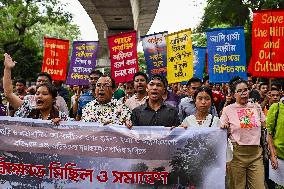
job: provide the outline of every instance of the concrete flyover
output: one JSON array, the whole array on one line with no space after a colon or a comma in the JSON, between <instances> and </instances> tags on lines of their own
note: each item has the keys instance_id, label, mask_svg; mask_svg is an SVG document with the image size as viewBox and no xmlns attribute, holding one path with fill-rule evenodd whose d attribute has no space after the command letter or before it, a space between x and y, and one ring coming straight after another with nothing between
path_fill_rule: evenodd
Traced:
<instances>
[{"instance_id":1,"label":"concrete flyover","mask_svg":"<svg viewBox=\"0 0 284 189\"><path fill-rule=\"evenodd\" d=\"M140 36L146 35L151 26L156 14L159 4L160 0L78 0L84 8L90 17L95 26L98 33L99 40L100 44L100 52L98 56L98 60L97 67L109 67L110 65L109 54L107 40L107 36L121 32L133 30L137 30Z\"/></svg>"}]
</instances>

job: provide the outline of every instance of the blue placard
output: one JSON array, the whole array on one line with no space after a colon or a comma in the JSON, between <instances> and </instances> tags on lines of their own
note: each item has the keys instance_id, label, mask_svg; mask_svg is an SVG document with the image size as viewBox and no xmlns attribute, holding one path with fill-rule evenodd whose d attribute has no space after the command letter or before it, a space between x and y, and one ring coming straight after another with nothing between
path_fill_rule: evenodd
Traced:
<instances>
[{"instance_id":1,"label":"blue placard","mask_svg":"<svg viewBox=\"0 0 284 189\"><path fill-rule=\"evenodd\" d=\"M193 46L194 58L193 62L194 68L194 73L193 77L194 77L198 78L202 80L203 78L203 73L205 68L206 58L206 47L199 47Z\"/></svg>"},{"instance_id":2,"label":"blue placard","mask_svg":"<svg viewBox=\"0 0 284 189\"><path fill-rule=\"evenodd\" d=\"M242 27L236 27L232 28L218 28L209 30L206 32L207 36L208 60L209 83L222 83L229 82L232 77L239 76L246 80L247 78L246 55L245 49L245 45L244 28Z\"/></svg>"},{"instance_id":3,"label":"blue placard","mask_svg":"<svg viewBox=\"0 0 284 189\"><path fill-rule=\"evenodd\" d=\"M147 66L147 72L150 77L153 75L158 74L165 76L166 76L167 66L167 53L166 46L165 35L167 35L167 32L160 32L162 33L153 34L141 37L143 48L145 58Z\"/></svg>"}]
</instances>

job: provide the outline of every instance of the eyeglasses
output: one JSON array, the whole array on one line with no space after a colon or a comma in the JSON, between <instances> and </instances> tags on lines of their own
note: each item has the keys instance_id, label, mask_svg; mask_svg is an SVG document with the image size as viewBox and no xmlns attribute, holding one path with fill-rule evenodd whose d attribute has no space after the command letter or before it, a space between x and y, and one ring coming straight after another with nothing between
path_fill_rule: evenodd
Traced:
<instances>
[{"instance_id":1,"label":"eyeglasses","mask_svg":"<svg viewBox=\"0 0 284 189\"><path fill-rule=\"evenodd\" d=\"M108 89L112 87L110 84L104 83L106 84L98 83L96 84L96 88L99 88Z\"/></svg>"},{"instance_id":2,"label":"eyeglasses","mask_svg":"<svg viewBox=\"0 0 284 189\"><path fill-rule=\"evenodd\" d=\"M245 89L239 89L235 92L238 93L242 94L248 92L248 88L243 88Z\"/></svg>"}]
</instances>

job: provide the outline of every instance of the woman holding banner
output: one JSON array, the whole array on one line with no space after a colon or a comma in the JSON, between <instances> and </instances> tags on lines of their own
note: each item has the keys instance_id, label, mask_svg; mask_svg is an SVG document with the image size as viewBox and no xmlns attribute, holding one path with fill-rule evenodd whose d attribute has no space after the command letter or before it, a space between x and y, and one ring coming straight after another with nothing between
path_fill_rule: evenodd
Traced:
<instances>
[{"instance_id":1,"label":"woman holding banner","mask_svg":"<svg viewBox=\"0 0 284 189\"><path fill-rule=\"evenodd\" d=\"M207 87L200 87L195 91L194 96L194 101L196 109L196 113L185 118L180 126L186 128L190 126L200 126L205 127L218 126L220 125L220 121L218 117L214 116L212 116L209 112L213 99L212 95L212 91Z\"/></svg>"},{"instance_id":2,"label":"woman holding banner","mask_svg":"<svg viewBox=\"0 0 284 189\"><path fill-rule=\"evenodd\" d=\"M232 142L233 146L233 158L230 164L229 175L229 181L230 189L242 189L249 188L264 189L264 174L263 157L262 153L263 149L260 145L261 131L261 127L265 127L265 117L259 105L255 104L248 103L249 95L249 91L247 82L241 79L236 80L238 81L233 82L231 89L232 94L235 98L236 102L224 108L221 117L221 128L229 128L229 137Z\"/></svg>"},{"instance_id":3,"label":"woman holding banner","mask_svg":"<svg viewBox=\"0 0 284 189\"><path fill-rule=\"evenodd\" d=\"M36 95L35 93L36 107L32 106L29 100L25 100L24 102L15 114L15 117L31 118L36 119L48 120L52 120L53 123L58 125L60 120L61 121L67 121L68 117L64 112L60 112L55 106L55 102L57 94L57 90L56 89L52 84L48 83L42 83L36 87Z\"/></svg>"}]
</instances>

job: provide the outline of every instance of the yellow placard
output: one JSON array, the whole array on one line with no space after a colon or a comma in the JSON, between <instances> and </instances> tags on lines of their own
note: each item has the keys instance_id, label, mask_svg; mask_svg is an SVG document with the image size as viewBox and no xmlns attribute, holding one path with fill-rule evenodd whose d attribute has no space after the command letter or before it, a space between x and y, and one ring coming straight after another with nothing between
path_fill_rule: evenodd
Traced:
<instances>
[{"instance_id":1,"label":"yellow placard","mask_svg":"<svg viewBox=\"0 0 284 189\"><path fill-rule=\"evenodd\" d=\"M165 36L166 40L167 48L167 77L168 83L174 83L178 82L187 81L191 78L193 77L193 57L192 42L191 35L192 33L190 29L186 30L183 30L176 33L173 33Z\"/></svg>"}]
</instances>

